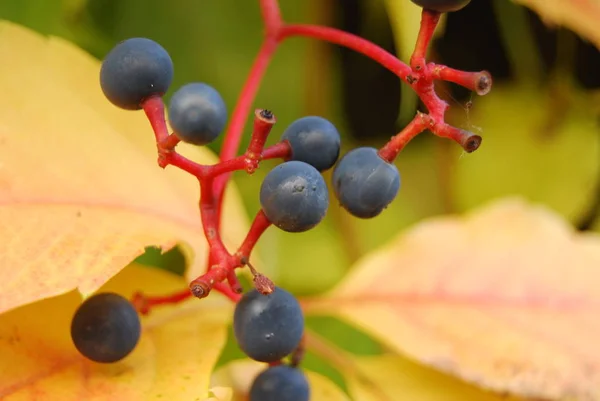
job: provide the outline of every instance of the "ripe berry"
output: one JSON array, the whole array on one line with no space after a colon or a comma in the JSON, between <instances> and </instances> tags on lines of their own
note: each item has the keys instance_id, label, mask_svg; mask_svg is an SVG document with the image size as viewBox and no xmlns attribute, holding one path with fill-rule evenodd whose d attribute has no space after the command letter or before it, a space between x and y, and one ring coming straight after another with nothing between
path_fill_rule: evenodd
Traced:
<instances>
[{"instance_id":1,"label":"ripe berry","mask_svg":"<svg viewBox=\"0 0 600 401\"><path fill-rule=\"evenodd\" d=\"M284 365L277 365L279 366L270 367L259 374L254 380L249 393L249 401L309 401L310 395L310 391L309 384L305 376L300 369Z\"/></svg>"},{"instance_id":2,"label":"ripe berry","mask_svg":"<svg viewBox=\"0 0 600 401\"><path fill-rule=\"evenodd\" d=\"M83 356L95 362L108 363L119 361L128 355L136 346L140 337L141 331L140 319L133 305L126 299L120 295L113 293L99 293L85 300L76 311L71 324L71 335L74 345Z\"/></svg>"},{"instance_id":3,"label":"ripe berry","mask_svg":"<svg viewBox=\"0 0 600 401\"><path fill-rule=\"evenodd\" d=\"M142 108L142 102L152 96L162 96L168 89L173 79L173 63L167 51L157 43L147 38L132 38L119 43L109 52L103 61L100 73L100 83L104 94L110 102L119 107L128 110L137 110Z\"/></svg>"},{"instance_id":4,"label":"ripe berry","mask_svg":"<svg viewBox=\"0 0 600 401\"><path fill-rule=\"evenodd\" d=\"M428 9L439 12L448 12L457 11L463 8L468 5L471 0L410 0L415 4L423 8Z\"/></svg>"},{"instance_id":5,"label":"ripe berry","mask_svg":"<svg viewBox=\"0 0 600 401\"><path fill-rule=\"evenodd\" d=\"M329 203L329 196L326 184L322 176L312 165L299 161L288 161L277 166L267 174L261 186L260 193L260 202L263 210L268 219L276 226L285 231L292 232L300 232L308 230L317 225L323 218L327 211Z\"/></svg>"},{"instance_id":6,"label":"ripe berry","mask_svg":"<svg viewBox=\"0 0 600 401\"><path fill-rule=\"evenodd\" d=\"M344 155L333 171L332 179L334 192L340 203L345 209L353 215L360 218L371 218L380 214L393 200L397 194L400 186L400 177L397 168L392 164L382 159L377 153L377 149L369 147L361 147L353 150Z\"/></svg>"},{"instance_id":7,"label":"ripe berry","mask_svg":"<svg viewBox=\"0 0 600 401\"><path fill-rule=\"evenodd\" d=\"M298 346L304 332L304 318L300 305L294 296L280 287L276 287L272 294L264 295L254 289L246 293L237 304L234 313L233 325L235 337L241 350L251 358L261 362L275 362L288 355Z\"/></svg>"},{"instance_id":8,"label":"ripe berry","mask_svg":"<svg viewBox=\"0 0 600 401\"><path fill-rule=\"evenodd\" d=\"M224 128L227 121L227 111L225 103L217 90L207 84L201 83L190 83L182 87L175 92L171 98L169 106L169 120L176 136L183 141L189 143L196 145L204 145L214 141Z\"/></svg>"},{"instance_id":9,"label":"ripe berry","mask_svg":"<svg viewBox=\"0 0 600 401\"><path fill-rule=\"evenodd\" d=\"M282 136L282 140L288 140L292 150L292 155L291 160L302 161L311 165L320 171L324 171L330 168L334 165L338 158L340 150L340 136L335 126L330 122L322 117L314 116L307 116L294 121L284 132Z\"/></svg>"}]
</instances>

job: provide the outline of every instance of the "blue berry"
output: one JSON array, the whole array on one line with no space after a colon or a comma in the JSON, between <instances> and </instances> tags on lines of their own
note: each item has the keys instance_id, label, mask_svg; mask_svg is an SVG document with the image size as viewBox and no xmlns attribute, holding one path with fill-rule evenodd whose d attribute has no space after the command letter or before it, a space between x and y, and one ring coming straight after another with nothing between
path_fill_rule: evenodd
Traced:
<instances>
[{"instance_id":1,"label":"blue berry","mask_svg":"<svg viewBox=\"0 0 600 401\"><path fill-rule=\"evenodd\" d=\"M282 136L282 140L288 140L292 150L292 155L291 160L302 161L311 165L320 171L324 171L330 168L334 165L338 158L340 150L340 136L335 126L330 122L322 117L314 116L307 116L294 121L284 132Z\"/></svg>"},{"instance_id":2,"label":"blue berry","mask_svg":"<svg viewBox=\"0 0 600 401\"><path fill-rule=\"evenodd\" d=\"M322 176L312 165L299 161L288 161L277 166L267 174L261 186L260 193L260 202L265 215L274 225L287 232L301 232L309 230L318 224L324 217L327 211L329 203L329 196L326 184Z\"/></svg>"},{"instance_id":3,"label":"blue berry","mask_svg":"<svg viewBox=\"0 0 600 401\"><path fill-rule=\"evenodd\" d=\"M152 96L161 96L165 94L171 84L173 76L173 63L167 51L157 43L147 38L131 38L116 45L107 55L103 61L100 72L100 82L103 93L112 104L127 110L137 110L142 108L143 101Z\"/></svg>"},{"instance_id":4,"label":"blue berry","mask_svg":"<svg viewBox=\"0 0 600 401\"><path fill-rule=\"evenodd\" d=\"M349 213L360 218L371 218L380 214L393 200L397 195L400 185L400 177L397 168L392 164L382 159L378 154L377 149L369 147L361 147L353 150L344 155L333 171L332 179L334 192L340 203Z\"/></svg>"},{"instance_id":5,"label":"blue berry","mask_svg":"<svg viewBox=\"0 0 600 401\"><path fill-rule=\"evenodd\" d=\"M227 111L225 103L218 91L206 84L202 83L190 83L182 87L175 92L171 98L169 106L169 120L176 136L183 141L189 143L196 145L205 145L215 140L225 127L227 120Z\"/></svg>"},{"instance_id":6,"label":"blue berry","mask_svg":"<svg viewBox=\"0 0 600 401\"><path fill-rule=\"evenodd\" d=\"M415 4L423 8L428 9L439 12L448 12L457 11L463 8L468 5L471 0L410 0Z\"/></svg>"},{"instance_id":7,"label":"blue berry","mask_svg":"<svg viewBox=\"0 0 600 401\"><path fill-rule=\"evenodd\" d=\"M309 384L304 374L300 369L284 365L277 365L279 366L270 367L260 373L254 380L249 393L249 401L309 401L310 397L310 391Z\"/></svg>"},{"instance_id":8,"label":"blue berry","mask_svg":"<svg viewBox=\"0 0 600 401\"><path fill-rule=\"evenodd\" d=\"M126 299L120 295L113 293L99 293L85 300L78 308L72 320L71 327L71 335L74 345L81 354L92 361L104 363L116 362L124 358L134 349L138 342L141 334L141 326L139 317L133 305Z\"/></svg>"},{"instance_id":9,"label":"blue berry","mask_svg":"<svg viewBox=\"0 0 600 401\"><path fill-rule=\"evenodd\" d=\"M254 289L246 293L237 304L234 312L233 325L235 337L241 350L252 359L262 362L274 362L290 354L299 345L304 329L304 318L300 305L294 296L280 287L276 287L272 294L264 295Z\"/></svg>"}]
</instances>

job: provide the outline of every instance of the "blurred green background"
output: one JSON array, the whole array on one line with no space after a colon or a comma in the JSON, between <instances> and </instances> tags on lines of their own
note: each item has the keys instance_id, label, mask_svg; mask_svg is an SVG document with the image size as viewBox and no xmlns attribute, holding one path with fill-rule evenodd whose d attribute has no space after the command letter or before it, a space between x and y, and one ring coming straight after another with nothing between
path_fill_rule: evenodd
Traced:
<instances>
[{"instance_id":1,"label":"blurred green background","mask_svg":"<svg viewBox=\"0 0 600 401\"><path fill-rule=\"evenodd\" d=\"M446 83L438 86L439 94L452 105L447 121L483 136L483 144L477 152L467 155L456 144L425 132L408 145L397 160L403 183L398 197L378 219L366 220L353 219L333 201L325 221L308 233L291 234L269 229L259 244L262 265L257 267L271 276L278 284L302 295L323 292L339 281L357 259L420 220L441 214L462 212L502 196L519 195L548 206L565 216L578 229L600 231L600 73L600 54L597 49L568 30L546 27L534 13L507 0L476 0L462 11L446 16L429 58L456 68L477 71L487 69L495 77L492 93L482 98ZM145 36L160 42L171 54L175 67L175 81L168 95L184 83L201 80L219 89L231 112L261 41L263 31L257 1L241 0L0 0L0 18L20 23L42 33L65 37L100 59L119 41L134 36ZM381 146L422 108L413 93L391 73L361 55L309 39L293 38L281 45L268 70L254 106L273 110L278 120L269 143L275 143L287 125L302 116L314 114L331 119L343 136L343 152L359 145ZM407 0L281 0L282 13L287 21L332 25L364 37L408 60L418 28L420 10ZM337 321L314 318L309 325L337 339L339 346L360 353L380 352L378 345ZM252 177L240 172L234 176L250 216L258 211L258 192L262 179L275 162L265 162ZM186 262L176 248L164 255L150 248L140 261L181 272ZM334 378L336 373L310 355L309 362ZM250 134L248 123L242 146L247 144ZM229 349L226 360L235 355L235 347ZM218 152L220 140L210 146Z\"/></svg>"}]
</instances>

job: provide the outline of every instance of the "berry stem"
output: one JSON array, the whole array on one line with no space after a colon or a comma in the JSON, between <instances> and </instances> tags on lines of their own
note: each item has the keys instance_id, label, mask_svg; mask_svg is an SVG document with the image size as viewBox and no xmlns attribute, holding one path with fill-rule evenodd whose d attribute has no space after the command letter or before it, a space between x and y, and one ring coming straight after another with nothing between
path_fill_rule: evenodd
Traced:
<instances>
[{"instance_id":1,"label":"berry stem","mask_svg":"<svg viewBox=\"0 0 600 401\"><path fill-rule=\"evenodd\" d=\"M245 264L249 260L252 249L254 248L257 242L262 235L271 224L271 223L261 208L255 217L247 235L236 253L236 255L239 259L242 264Z\"/></svg>"},{"instance_id":2,"label":"berry stem","mask_svg":"<svg viewBox=\"0 0 600 401\"><path fill-rule=\"evenodd\" d=\"M235 158L221 162L211 166L204 167L201 173L201 177L207 179L216 177L228 173L246 169L246 155L242 155ZM264 160L280 158L285 159L292 153L288 143L284 141L273 145L265 149L259 157L260 161Z\"/></svg>"},{"instance_id":3,"label":"berry stem","mask_svg":"<svg viewBox=\"0 0 600 401\"><path fill-rule=\"evenodd\" d=\"M377 152L382 158L390 163L392 163L408 142L428 127L433 124L433 120L429 115L419 112L414 118L401 132L396 135Z\"/></svg>"},{"instance_id":4,"label":"berry stem","mask_svg":"<svg viewBox=\"0 0 600 401\"><path fill-rule=\"evenodd\" d=\"M250 175L257 169L262 156L262 154L266 140L272 128L276 121L275 116L270 111L263 109L255 110L254 126L249 146L245 154L245 169Z\"/></svg>"},{"instance_id":5,"label":"berry stem","mask_svg":"<svg viewBox=\"0 0 600 401\"><path fill-rule=\"evenodd\" d=\"M135 293L132 298L131 301L134 306L139 312L140 314L145 315L149 314L150 310L154 307L161 305L166 305L179 303L191 297L192 295L188 288L165 296L148 296L140 292Z\"/></svg>"},{"instance_id":6,"label":"berry stem","mask_svg":"<svg viewBox=\"0 0 600 401\"><path fill-rule=\"evenodd\" d=\"M425 71L426 63L425 65L425 60L430 43L440 18L441 14L431 10L423 9L421 16L420 28L414 50L410 60L411 69L416 72L421 71Z\"/></svg>"},{"instance_id":7,"label":"berry stem","mask_svg":"<svg viewBox=\"0 0 600 401\"><path fill-rule=\"evenodd\" d=\"M429 62L428 67L433 79L437 79L455 83L475 92L479 95L482 96L486 94L491 90L492 84L492 78L488 71L474 72L469 72L457 70L443 65L439 65Z\"/></svg>"},{"instance_id":8,"label":"berry stem","mask_svg":"<svg viewBox=\"0 0 600 401\"><path fill-rule=\"evenodd\" d=\"M266 31L266 35L269 36L276 34L279 30L283 22L278 1L279 0L260 0L260 5L261 13L264 25Z\"/></svg>"},{"instance_id":9,"label":"berry stem","mask_svg":"<svg viewBox=\"0 0 600 401\"><path fill-rule=\"evenodd\" d=\"M165 141L169 134L166 122L165 113L165 107L162 98L154 95L143 102L142 107L150 123L154 133L159 152L163 149L160 146L161 142Z\"/></svg>"},{"instance_id":10,"label":"berry stem","mask_svg":"<svg viewBox=\"0 0 600 401\"><path fill-rule=\"evenodd\" d=\"M288 37L299 36L310 37L332 43L349 48L370 58L389 70L405 81L411 73L411 68L396 57L382 48L369 41L358 36L338 29L327 27L314 25L296 24L290 24L282 27L279 34L278 40L281 41Z\"/></svg>"}]
</instances>

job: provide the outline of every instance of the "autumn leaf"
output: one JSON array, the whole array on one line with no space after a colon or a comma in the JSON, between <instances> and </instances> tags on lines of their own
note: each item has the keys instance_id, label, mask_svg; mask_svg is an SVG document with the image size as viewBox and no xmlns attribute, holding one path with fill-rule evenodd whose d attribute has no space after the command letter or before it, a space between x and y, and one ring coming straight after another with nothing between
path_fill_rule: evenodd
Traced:
<instances>
[{"instance_id":1,"label":"autumn leaf","mask_svg":"<svg viewBox=\"0 0 600 401\"><path fill-rule=\"evenodd\" d=\"M589 40L600 48L600 28L597 23L600 18L600 0L513 0L516 2L524 5L535 11L544 20L546 24L553 25L564 26L574 31L584 38Z\"/></svg>"},{"instance_id":2,"label":"autumn leaf","mask_svg":"<svg viewBox=\"0 0 600 401\"><path fill-rule=\"evenodd\" d=\"M367 401L394 401L398 400L398 394L402 394L402 398L417 401L500 401L506 399L498 394L487 392L449 376L445 375L434 370L414 363L405 358L395 355L381 355L383 356L354 357L353 361L360 373L358 377L354 374L347 374L347 384L354 400Z\"/></svg>"},{"instance_id":3,"label":"autumn leaf","mask_svg":"<svg viewBox=\"0 0 600 401\"><path fill-rule=\"evenodd\" d=\"M67 294L30 304L0 315L0 399L7 401L41 399L45 401L94 400L145 400L152 399L179 400L203 400L208 397L210 375L226 339L227 328L234 306L227 300L216 294L202 301L194 300L175 306L165 306L155 309L149 317L142 319L142 333L139 344L128 357L114 364L98 364L89 361L79 354L72 343L70 335L70 324L72 316L82 298L75 290ZM115 291L129 298L138 289L152 295L178 290L186 283L182 278L160 270L132 265L126 268L102 287L100 291Z\"/></svg>"},{"instance_id":4,"label":"autumn leaf","mask_svg":"<svg viewBox=\"0 0 600 401\"><path fill-rule=\"evenodd\" d=\"M448 217L426 221L360 261L349 276L325 297L304 300L307 313L333 314L356 324L392 348L423 363L488 389L534 398L600 400L600 350L597 346L600 308L600 236L575 234L566 222L547 209L530 205L521 200L509 199L492 204L463 217Z\"/></svg>"},{"instance_id":5,"label":"autumn leaf","mask_svg":"<svg viewBox=\"0 0 600 401\"><path fill-rule=\"evenodd\" d=\"M244 359L231 362L220 368L214 373L212 382L216 386L221 386L225 385L233 388L233 396L232 401L243 401L247 400L247 395L254 379L266 366L265 364L256 362L251 360ZM310 390L310 401L349 401L347 395L340 390L335 384L325 377L315 372L304 370L309 382Z\"/></svg>"},{"instance_id":6,"label":"autumn leaf","mask_svg":"<svg viewBox=\"0 0 600 401\"><path fill-rule=\"evenodd\" d=\"M84 294L90 294L151 245L167 249L181 242L192 264L187 277L194 277L202 271L207 253L197 206L199 192L196 180L173 168L162 170L156 165L156 149L152 133L143 112L130 112L117 109L104 98L99 85L99 62L75 47L58 38L48 38L8 22L0 22L0 56L4 61L0 67L0 158L0 236L3 240L0 255L0 313L36 300L64 293L76 288ZM225 201L224 241L229 245L238 246L246 232L247 222L237 191L232 187ZM213 163L217 158L207 149L184 148L182 153L200 162Z\"/></svg>"}]
</instances>

